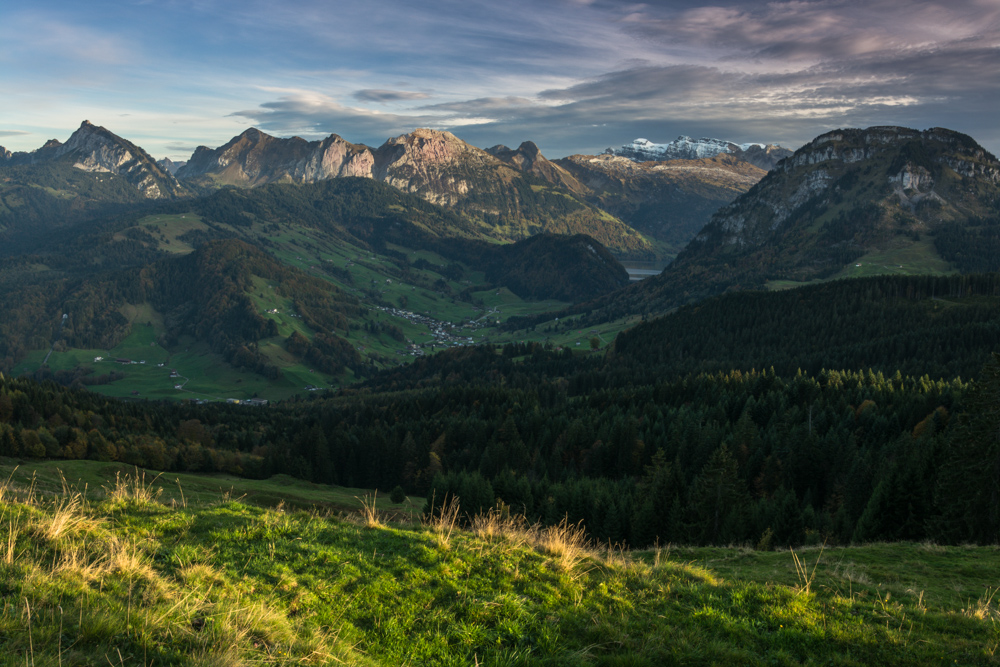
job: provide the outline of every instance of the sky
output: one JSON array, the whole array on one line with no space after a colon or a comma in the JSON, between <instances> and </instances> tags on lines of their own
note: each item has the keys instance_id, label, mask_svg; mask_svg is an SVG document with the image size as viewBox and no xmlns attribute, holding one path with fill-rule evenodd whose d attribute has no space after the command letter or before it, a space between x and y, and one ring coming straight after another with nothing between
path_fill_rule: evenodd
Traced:
<instances>
[{"instance_id":1,"label":"sky","mask_svg":"<svg viewBox=\"0 0 1000 667\"><path fill-rule=\"evenodd\" d=\"M663 143L681 135L778 144L794 149L830 129L890 124L916 128L945 127L969 134L996 155L1000 149L1000 0L904 0L654 1L638 4L592 0L369 0L363 3L334 0L37 0L0 3L0 144L11 150L33 150L52 137L64 141L86 119L140 145L156 158L186 159L198 145L219 146L252 125L274 136L320 139L334 132L349 141L373 146L419 127L447 130L479 147L535 141L547 157L597 153L640 137Z\"/></svg>"}]
</instances>

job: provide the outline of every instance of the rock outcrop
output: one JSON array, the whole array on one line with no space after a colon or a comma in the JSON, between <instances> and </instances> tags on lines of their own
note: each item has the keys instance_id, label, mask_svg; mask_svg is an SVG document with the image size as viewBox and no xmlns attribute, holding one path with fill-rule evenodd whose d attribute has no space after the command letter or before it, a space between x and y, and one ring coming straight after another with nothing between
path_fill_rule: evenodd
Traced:
<instances>
[{"instance_id":1,"label":"rock outcrop","mask_svg":"<svg viewBox=\"0 0 1000 667\"><path fill-rule=\"evenodd\" d=\"M515 171L483 150L466 143L451 133L426 129L417 129L410 133L389 139L377 150L375 178L403 191L416 194L433 203L445 206L454 206L462 202L474 187L494 189L497 184L487 183L485 179L499 177L501 183L508 182Z\"/></svg>"},{"instance_id":2,"label":"rock outcrop","mask_svg":"<svg viewBox=\"0 0 1000 667\"><path fill-rule=\"evenodd\" d=\"M957 178L974 178L992 186L1000 185L1000 165L995 158L967 136L940 128L922 131L898 127L874 127L864 130L839 130L819 136L786 159L748 194L719 211L710 225L697 236L696 241L751 247L771 243L775 233L792 224L810 224L818 217L830 218L832 213L843 214L845 220L852 215L847 211L867 206L880 221L876 226L920 230L986 213L981 197L971 196L968 189L947 185ZM917 212L917 204L933 200L940 206ZM840 239L847 245L856 244L858 239ZM908 217L894 215L898 205Z\"/></svg>"},{"instance_id":3,"label":"rock outcrop","mask_svg":"<svg viewBox=\"0 0 1000 667\"><path fill-rule=\"evenodd\" d=\"M115 174L122 177L148 199L173 198L187 194L172 175L161 167L143 149L102 127L94 125L88 121L84 121L64 144L52 138L36 151L14 153L6 160L11 165L44 164L58 161L69 163L75 168L90 172L102 172Z\"/></svg>"},{"instance_id":4,"label":"rock outcrop","mask_svg":"<svg viewBox=\"0 0 1000 667\"><path fill-rule=\"evenodd\" d=\"M530 173L545 181L562 187L577 194L589 194L591 189L579 182L574 175L560 164L549 160L541 153L537 145L530 141L525 141L515 150L502 145L498 145L485 150L490 154L504 162L512 165L524 172Z\"/></svg>"},{"instance_id":5,"label":"rock outcrop","mask_svg":"<svg viewBox=\"0 0 1000 667\"><path fill-rule=\"evenodd\" d=\"M177 171L186 164L186 161L181 161L177 162L173 161L168 158L164 158L158 161L157 160L157 165L175 177Z\"/></svg>"},{"instance_id":6,"label":"rock outcrop","mask_svg":"<svg viewBox=\"0 0 1000 667\"><path fill-rule=\"evenodd\" d=\"M502 240L518 240L542 231L564 234L586 232L615 251L646 257L651 253L650 243L631 227L575 197L570 189L548 187L552 182L537 174L560 174L562 170L544 158L533 144L522 145L509 163L446 132L422 128L390 139L376 149L350 143L335 134L321 141L308 142L300 138L280 139L251 128L218 149L200 147L177 174L180 179L203 187L229 184L252 187L274 182L311 183L339 177L370 177L435 204L457 210L479 224L485 235Z\"/></svg>"},{"instance_id":7,"label":"rock outcrop","mask_svg":"<svg viewBox=\"0 0 1000 667\"><path fill-rule=\"evenodd\" d=\"M321 141L307 141L299 137L284 139L274 137L254 128L250 128L221 147L214 150L204 146L198 147L188 162L177 171L178 178L199 182L245 186L255 186L273 182L311 183L331 178L347 176L371 177L374 164L374 156L368 147L349 143L335 134Z\"/></svg>"}]
</instances>

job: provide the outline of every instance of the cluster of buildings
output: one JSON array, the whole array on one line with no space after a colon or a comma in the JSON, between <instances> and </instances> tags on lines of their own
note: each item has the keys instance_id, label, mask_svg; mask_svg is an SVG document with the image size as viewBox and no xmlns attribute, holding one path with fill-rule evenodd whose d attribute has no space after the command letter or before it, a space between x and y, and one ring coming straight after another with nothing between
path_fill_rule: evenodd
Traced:
<instances>
[{"instance_id":1,"label":"cluster of buildings","mask_svg":"<svg viewBox=\"0 0 1000 667\"><path fill-rule=\"evenodd\" d=\"M476 344L474 338L468 334L487 327L487 317L460 323L447 322L406 310L389 307L379 307L388 314L405 319L414 324L427 327L434 341L429 345L442 347L472 345ZM422 356L428 343L420 345L410 342L407 348L396 352L401 355ZM500 311L490 311L495 313Z\"/></svg>"}]
</instances>

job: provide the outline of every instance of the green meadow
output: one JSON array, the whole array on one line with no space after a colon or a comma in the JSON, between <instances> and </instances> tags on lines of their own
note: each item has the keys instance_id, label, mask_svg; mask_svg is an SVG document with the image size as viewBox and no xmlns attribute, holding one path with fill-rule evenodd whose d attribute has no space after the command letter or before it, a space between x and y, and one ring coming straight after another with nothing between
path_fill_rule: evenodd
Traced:
<instances>
[{"instance_id":1,"label":"green meadow","mask_svg":"<svg viewBox=\"0 0 1000 667\"><path fill-rule=\"evenodd\" d=\"M943 547L931 544L880 544L827 549L817 546L795 551L665 546L638 553L586 543L578 527L565 525L542 529L499 511L475 518L463 517L458 505L425 522L384 503L335 508L325 500L353 492L283 479L255 482L215 477L165 475L155 478L94 462L23 464L0 460L6 476L0 487L0 665L777 665L994 665L1000 640L1000 614L996 598L1000 551L995 547ZM65 468L65 484L55 470Z\"/></svg>"}]
</instances>

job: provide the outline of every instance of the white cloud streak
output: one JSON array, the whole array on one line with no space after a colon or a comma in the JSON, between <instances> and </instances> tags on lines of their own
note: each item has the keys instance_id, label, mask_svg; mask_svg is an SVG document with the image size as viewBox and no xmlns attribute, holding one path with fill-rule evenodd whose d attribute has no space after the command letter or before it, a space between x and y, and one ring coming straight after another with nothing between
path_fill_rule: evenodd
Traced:
<instances>
[{"instance_id":1,"label":"white cloud streak","mask_svg":"<svg viewBox=\"0 0 1000 667\"><path fill-rule=\"evenodd\" d=\"M78 126L81 109L101 109L101 102L135 114L127 124L160 122L158 146L220 145L248 122L274 134L319 136L335 132L352 141L374 144L417 127L461 128L461 136L483 146L531 139L552 155L598 150L641 136L663 141L681 133L713 135L740 141L779 141L792 148L833 127L872 124L951 127L970 134L996 152L1000 145L994 110L1000 105L1000 4L996 0L914 1L902 8L897 0L795 0L698 3L687 0L652 0L631 6L609 0L551 0L546 3L438 0L417 5L403 0L373 0L366 4L339 3L335 10L325 0L179 2L131 7L119 21L116 3L95 0L100 21L88 21L87 11L26 11L0 23L0 85L15 103L0 108L0 124L36 130L15 108L69 109L77 115L66 126ZM135 21L155 18L163 43L138 42L131 35L144 34ZM55 58L75 61L61 70L52 64ZM46 34L37 45L27 35L40 30ZM37 67L11 68L15 62L38 62Z\"/></svg>"}]
</instances>

